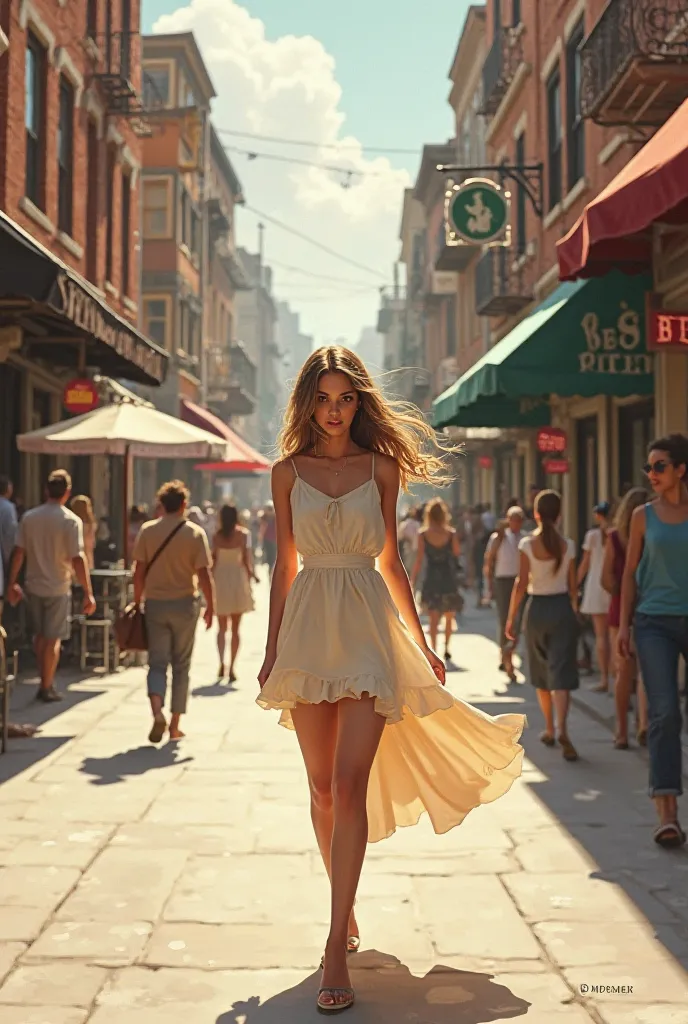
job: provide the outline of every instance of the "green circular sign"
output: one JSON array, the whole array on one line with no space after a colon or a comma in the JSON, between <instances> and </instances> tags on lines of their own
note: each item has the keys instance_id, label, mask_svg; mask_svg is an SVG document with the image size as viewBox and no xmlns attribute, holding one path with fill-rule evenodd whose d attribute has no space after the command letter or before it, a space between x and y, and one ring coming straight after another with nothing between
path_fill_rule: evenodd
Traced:
<instances>
[{"instance_id":1,"label":"green circular sign","mask_svg":"<svg viewBox=\"0 0 688 1024\"><path fill-rule=\"evenodd\" d=\"M508 218L508 201L503 191L493 182L487 179L474 179L463 184L449 201L449 214L450 226L461 239L467 242L477 244L490 242L503 234Z\"/></svg>"}]
</instances>

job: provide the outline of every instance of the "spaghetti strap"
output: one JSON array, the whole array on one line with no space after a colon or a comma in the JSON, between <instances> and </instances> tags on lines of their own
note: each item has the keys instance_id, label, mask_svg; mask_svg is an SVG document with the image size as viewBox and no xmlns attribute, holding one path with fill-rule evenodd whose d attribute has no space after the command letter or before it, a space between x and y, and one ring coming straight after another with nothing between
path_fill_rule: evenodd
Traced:
<instances>
[{"instance_id":1,"label":"spaghetti strap","mask_svg":"<svg viewBox=\"0 0 688 1024\"><path fill-rule=\"evenodd\" d=\"M299 479L299 475L294 458L290 458L290 461L294 470L295 475L296 479Z\"/></svg>"},{"instance_id":2,"label":"spaghetti strap","mask_svg":"<svg viewBox=\"0 0 688 1024\"><path fill-rule=\"evenodd\" d=\"M372 455L371 479L372 480L374 480L375 476L375 452L373 452Z\"/></svg>"}]
</instances>

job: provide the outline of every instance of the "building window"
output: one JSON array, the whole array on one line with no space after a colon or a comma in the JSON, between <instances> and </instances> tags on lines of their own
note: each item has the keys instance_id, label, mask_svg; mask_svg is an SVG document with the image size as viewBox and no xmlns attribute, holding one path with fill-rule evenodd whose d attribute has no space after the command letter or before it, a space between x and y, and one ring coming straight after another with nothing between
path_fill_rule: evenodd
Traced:
<instances>
[{"instance_id":1,"label":"building window","mask_svg":"<svg viewBox=\"0 0 688 1024\"><path fill-rule=\"evenodd\" d=\"M57 144L58 160L58 229L71 236L73 228L73 151L75 91L70 81L63 76L60 78L59 95L59 115Z\"/></svg>"},{"instance_id":2,"label":"building window","mask_svg":"<svg viewBox=\"0 0 688 1024\"><path fill-rule=\"evenodd\" d=\"M98 0L88 0L87 7L87 36L91 38L95 39L97 35L97 16Z\"/></svg>"},{"instance_id":3,"label":"building window","mask_svg":"<svg viewBox=\"0 0 688 1024\"><path fill-rule=\"evenodd\" d=\"M525 188L519 184L517 188L516 203L516 218L515 245L516 251L520 256L525 253L527 244L526 235L526 206L527 198ZM522 131L516 140L515 147L515 163L518 168L526 165L526 142L525 131Z\"/></svg>"},{"instance_id":4,"label":"building window","mask_svg":"<svg viewBox=\"0 0 688 1024\"><path fill-rule=\"evenodd\" d=\"M131 238L130 234L131 222L131 178L129 174L123 174L121 180L122 189L121 206L121 291L123 295L130 295L130 246Z\"/></svg>"},{"instance_id":5,"label":"building window","mask_svg":"<svg viewBox=\"0 0 688 1024\"><path fill-rule=\"evenodd\" d=\"M567 185L569 190L585 175L585 146L584 121L581 115L581 47L585 37L582 18L567 43L566 54L567 122L566 126L567 140Z\"/></svg>"},{"instance_id":6,"label":"building window","mask_svg":"<svg viewBox=\"0 0 688 1024\"><path fill-rule=\"evenodd\" d=\"M25 59L25 122L26 144L25 179L25 194L37 207L44 208L45 114L46 58L46 51L37 38L29 31Z\"/></svg>"},{"instance_id":7,"label":"building window","mask_svg":"<svg viewBox=\"0 0 688 1024\"><path fill-rule=\"evenodd\" d=\"M112 283L113 275L114 233L114 194L116 159L116 148L111 144L107 150L106 181L106 271L106 280Z\"/></svg>"},{"instance_id":8,"label":"building window","mask_svg":"<svg viewBox=\"0 0 688 1024\"><path fill-rule=\"evenodd\" d=\"M86 277L93 282L97 282L98 228L100 148L98 137L98 128L94 121L89 119L87 133L87 157L88 163L87 172L86 209Z\"/></svg>"},{"instance_id":9,"label":"building window","mask_svg":"<svg viewBox=\"0 0 688 1024\"><path fill-rule=\"evenodd\" d=\"M164 298L145 298L143 306L144 318L144 330L146 335L164 349L168 349L168 301Z\"/></svg>"},{"instance_id":10,"label":"building window","mask_svg":"<svg viewBox=\"0 0 688 1024\"><path fill-rule=\"evenodd\" d=\"M146 65L143 71L143 80L144 104L146 108L154 108L161 105L165 106L169 103L170 83L170 74L168 66L156 66Z\"/></svg>"},{"instance_id":11,"label":"building window","mask_svg":"<svg viewBox=\"0 0 688 1024\"><path fill-rule=\"evenodd\" d=\"M169 186L167 181L143 181L143 227L144 237L153 238L170 238Z\"/></svg>"},{"instance_id":12,"label":"building window","mask_svg":"<svg viewBox=\"0 0 688 1024\"><path fill-rule=\"evenodd\" d=\"M548 209L550 210L560 202L562 197L562 129L561 106L561 81L558 67L551 75L546 84L547 108L548 180Z\"/></svg>"}]
</instances>

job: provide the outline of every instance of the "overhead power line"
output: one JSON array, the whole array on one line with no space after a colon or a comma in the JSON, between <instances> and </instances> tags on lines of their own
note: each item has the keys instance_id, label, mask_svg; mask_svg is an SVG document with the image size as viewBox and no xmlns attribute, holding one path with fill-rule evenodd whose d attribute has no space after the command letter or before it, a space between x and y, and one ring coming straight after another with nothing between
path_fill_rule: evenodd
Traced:
<instances>
[{"instance_id":1,"label":"overhead power line","mask_svg":"<svg viewBox=\"0 0 688 1024\"><path fill-rule=\"evenodd\" d=\"M350 180L353 176L364 177L380 176L381 172L377 171L362 171L341 166L330 165L283 155L252 151L229 145L224 147L225 151L246 156L249 161L262 159L303 166L341 174L346 177L342 187L348 187Z\"/></svg>"},{"instance_id":2,"label":"overhead power line","mask_svg":"<svg viewBox=\"0 0 688 1024\"><path fill-rule=\"evenodd\" d=\"M249 205L245 205L242 209L247 211L302 240L310 244L331 256L356 268L383 280L387 281L387 275L354 260L332 249L320 242L275 218L260 211Z\"/></svg>"},{"instance_id":3,"label":"overhead power line","mask_svg":"<svg viewBox=\"0 0 688 1024\"><path fill-rule=\"evenodd\" d=\"M341 150L345 148L354 148L366 152L382 154L401 154L418 156L419 149L368 146L353 142L347 143L326 143L314 141L298 140L282 137L270 136L229 129L218 129L218 134L288 145L311 148L322 149Z\"/></svg>"},{"instance_id":4,"label":"overhead power line","mask_svg":"<svg viewBox=\"0 0 688 1024\"><path fill-rule=\"evenodd\" d=\"M365 282L359 281L353 279L343 278L320 274L303 268L283 263L270 259L270 265L277 268L321 280L334 282L356 286L369 287ZM372 287L378 287L377 285Z\"/></svg>"}]
</instances>

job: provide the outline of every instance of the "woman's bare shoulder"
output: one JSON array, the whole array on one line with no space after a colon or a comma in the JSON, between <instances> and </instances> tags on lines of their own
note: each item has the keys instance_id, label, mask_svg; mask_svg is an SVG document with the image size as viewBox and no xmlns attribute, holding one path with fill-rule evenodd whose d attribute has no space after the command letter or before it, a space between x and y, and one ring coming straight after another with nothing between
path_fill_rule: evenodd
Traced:
<instances>
[{"instance_id":1,"label":"woman's bare shoulder","mask_svg":"<svg viewBox=\"0 0 688 1024\"><path fill-rule=\"evenodd\" d=\"M271 473L273 485L282 486L292 483L295 477L295 470L292 458L284 458L274 463L272 469Z\"/></svg>"},{"instance_id":2,"label":"woman's bare shoulder","mask_svg":"<svg viewBox=\"0 0 688 1024\"><path fill-rule=\"evenodd\" d=\"M383 483L392 484L398 484L399 478L399 469L397 461L393 457L383 453L375 452L374 454L375 477Z\"/></svg>"}]
</instances>

